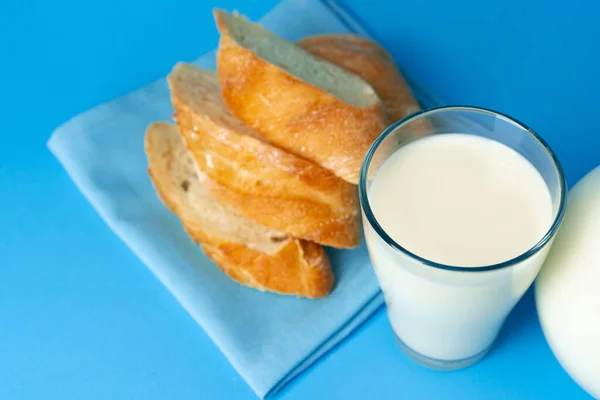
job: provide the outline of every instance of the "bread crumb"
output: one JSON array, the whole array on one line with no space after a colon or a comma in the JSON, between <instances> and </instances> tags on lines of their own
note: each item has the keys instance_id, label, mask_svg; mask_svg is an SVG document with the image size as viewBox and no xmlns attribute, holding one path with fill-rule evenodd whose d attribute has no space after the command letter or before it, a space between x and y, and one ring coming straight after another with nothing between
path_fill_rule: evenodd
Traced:
<instances>
[{"instance_id":1,"label":"bread crumb","mask_svg":"<svg viewBox=\"0 0 600 400\"><path fill-rule=\"evenodd\" d=\"M186 180L185 179L182 183L181 181L181 188L185 191L183 192L188 192L189 186L190 186L190 182Z\"/></svg>"}]
</instances>

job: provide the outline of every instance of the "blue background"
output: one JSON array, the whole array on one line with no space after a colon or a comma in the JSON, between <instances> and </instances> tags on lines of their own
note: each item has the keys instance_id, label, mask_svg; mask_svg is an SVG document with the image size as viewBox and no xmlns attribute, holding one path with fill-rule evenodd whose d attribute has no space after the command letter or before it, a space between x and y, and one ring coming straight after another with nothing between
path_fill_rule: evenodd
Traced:
<instances>
[{"instance_id":1,"label":"blue background","mask_svg":"<svg viewBox=\"0 0 600 400\"><path fill-rule=\"evenodd\" d=\"M154 1L0 0L0 318L0 399L171 399L254 398L253 394L204 333L153 276L111 232L76 189L44 146L52 130L71 116L164 76L177 60L191 60L215 46L217 38L210 11L213 5L241 11L255 20L275 4L275 0L254 3L238 0L221 0L217 3L194 0ZM411 0L379 2L364 0L348 0L341 2L369 28L411 76L447 102L483 106L506 112L536 129L558 153L571 185L600 162L600 133L597 126L600 59L600 2L592 0L551 1ZM495 349L479 364L463 371L447 373L429 371L408 360L396 348L383 310L280 394L283 399L325 398L436 399L589 399L560 367L543 338L530 291L511 315Z\"/></svg>"}]
</instances>

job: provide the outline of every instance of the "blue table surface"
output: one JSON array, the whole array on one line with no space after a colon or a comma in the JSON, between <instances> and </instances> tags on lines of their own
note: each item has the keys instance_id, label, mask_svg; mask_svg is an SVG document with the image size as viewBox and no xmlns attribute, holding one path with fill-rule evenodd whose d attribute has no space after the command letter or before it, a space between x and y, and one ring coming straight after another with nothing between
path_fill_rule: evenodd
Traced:
<instances>
[{"instance_id":1,"label":"blue table surface","mask_svg":"<svg viewBox=\"0 0 600 400\"><path fill-rule=\"evenodd\" d=\"M258 2L223 0L216 3L199 0L150 1L0 0L0 115L3 124L0 133L0 399L171 399L254 398L252 392L206 335L138 259L111 233L44 146L53 128L75 114L164 76L177 60L191 60L214 47L218 38L210 11L213 5L239 10L256 19L277 3L273 0ZM600 90L600 2L593 0L549 1L493 0L409 0L397 1L347 0L342 3L370 29L411 76L449 103L476 105L496 109L518 118L542 134L559 155L571 185L600 162L597 94ZM529 291L509 318L495 349L482 362L466 370L448 373L432 372L411 362L397 350L383 310L277 396L283 399L363 399L589 399L559 366L543 337Z\"/></svg>"}]
</instances>

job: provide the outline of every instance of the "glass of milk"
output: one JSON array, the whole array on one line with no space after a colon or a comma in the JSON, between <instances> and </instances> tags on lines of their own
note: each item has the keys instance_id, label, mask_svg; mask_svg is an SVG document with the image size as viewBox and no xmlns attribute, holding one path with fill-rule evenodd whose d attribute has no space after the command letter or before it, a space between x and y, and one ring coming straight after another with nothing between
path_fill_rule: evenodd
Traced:
<instances>
[{"instance_id":1,"label":"glass of milk","mask_svg":"<svg viewBox=\"0 0 600 400\"><path fill-rule=\"evenodd\" d=\"M385 297L389 319L401 349L418 362L437 369L459 369L477 362L489 351L506 317L536 277L562 220L565 205L566 183L560 164L549 146L529 128L509 117L489 110L470 107L444 107L417 113L390 126L375 142L367 153L362 167L359 185L365 235L371 259Z\"/></svg>"}]
</instances>

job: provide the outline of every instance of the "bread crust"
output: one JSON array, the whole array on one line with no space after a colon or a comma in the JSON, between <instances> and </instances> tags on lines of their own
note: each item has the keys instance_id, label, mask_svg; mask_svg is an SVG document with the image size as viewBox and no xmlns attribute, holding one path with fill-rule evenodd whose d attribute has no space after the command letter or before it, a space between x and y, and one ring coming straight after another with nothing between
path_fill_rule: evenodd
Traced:
<instances>
[{"instance_id":1,"label":"bread crust","mask_svg":"<svg viewBox=\"0 0 600 400\"><path fill-rule=\"evenodd\" d=\"M333 63L351 72L359 75L372 85L384 104L391 120L396 121L420 110L421 108L408 85L395 64L390 54L376 42L363 37L351 34L324 34L303 38L296 44L313 55Z\"/></svg>"},{"instance_id":2,"label":"bread crust","mask_svg":"<svg viewBox=\"0 0 600 400\"><path fill-rule=\"evenodd\" d=\"M177 123L187 148L198 168L209 177L211 182L205 185L221 202L227 204L243 215L263 225L289 234L293 236L337 248L354 248L360 243L360 228L359 207L356 187L346 182L328 170L276 147L267 142L235 117L227 108L220 97L217 78L211 71L203 71L189 64L178 64L168 78Z\"/></svg>"},{"instance_id":3,"label":"bread crust","mask_svg":"<svg viewBox=\"0 0 600 400\"><path fill-rule=\"evenodd\" d=\"M197 216L197 212L177 190L182 190L172 176L170 168L171 163L183 162L172 157L171 152L158 142L159 135L174 135L180 141L176 126L160 121L149 126L145 138L145 147L149 162L148 172L160 198L169 209L179 217L185 230L193 240L201 246L207 256L230 278L243 285L261 290L265 290L283 294L314 298L324 297L331 291L334 279L329 259L321 246L310 242L283 235L276 240L281 240L281 246L271 255L253 248L251 244L238 242L216 235L205 228ZM200 181L189 184L201 185Z\"/></svg>"},{"instance_id":4,"label":"bread crust","mask_svg":"<svg viewBox=\"0 0 600 400\"><path fill-rule=\"evenodd\" d=\"M314 162L330 170L348 182L357 184L362 161L368 149L375 139L389 125L383 104L374 96L374 104L363 108L354 106L299 79L281 68L266 61L238 43L231 37L221 11L215 10L215 17L221 35L217 57L217 68L224 100L236 116L276 145L290 152ZM373 90L365 81L365 88Z\"/></svg>"}]
</instances>

